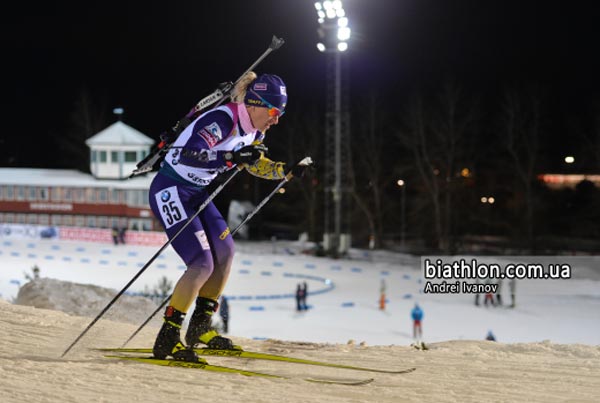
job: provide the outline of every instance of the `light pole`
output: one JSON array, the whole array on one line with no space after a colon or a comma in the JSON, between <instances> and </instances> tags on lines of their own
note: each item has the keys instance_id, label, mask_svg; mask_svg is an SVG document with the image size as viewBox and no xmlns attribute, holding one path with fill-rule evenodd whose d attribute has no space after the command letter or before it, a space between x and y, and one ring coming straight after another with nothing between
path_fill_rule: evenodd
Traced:
<instances>
[{"instance_id":1,"label":"light pole","mask_svg":"<svg viewBox=\"0 0 600 403\"><path fill-rule=\"evenodd\" d=\"M325 232L323 237L324 248L334 255L345 254L350 246L349 222L349 214L343 215L342 211L344 204L350 202L345 194L349 188L348 172L349 168L349 144L347 106L343 95L342 70L342 53L347 50L351 31L348 25L348 20L341 0L327 1L315 2L319 25L318 32L320 41L317 45L318 50L328 54L328 68L329 72L328 83L326 126L325 209Z\"/></svg>"}]
</instances>

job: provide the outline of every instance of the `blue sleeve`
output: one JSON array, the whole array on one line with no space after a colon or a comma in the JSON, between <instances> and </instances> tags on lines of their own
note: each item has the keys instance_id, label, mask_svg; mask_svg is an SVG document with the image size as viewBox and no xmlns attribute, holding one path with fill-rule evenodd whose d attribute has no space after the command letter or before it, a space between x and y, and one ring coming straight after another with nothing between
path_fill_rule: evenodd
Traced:
<instances>
[{"instance_id":1,"label":"blue sleeve","mask_svg":"<svg viewBox=\"0 0 600 403\"><path fill-rule=\"evenodd\" d=\"M211 169L219 167L223 164L222 158L220 154L211 150L215 145L229 135L233 128L233 119L224 111L220 110L216 110L207 114L193 123L192 133L184 148L180 160L182 164L195 167Z\"/></svg>"}]
</instances>

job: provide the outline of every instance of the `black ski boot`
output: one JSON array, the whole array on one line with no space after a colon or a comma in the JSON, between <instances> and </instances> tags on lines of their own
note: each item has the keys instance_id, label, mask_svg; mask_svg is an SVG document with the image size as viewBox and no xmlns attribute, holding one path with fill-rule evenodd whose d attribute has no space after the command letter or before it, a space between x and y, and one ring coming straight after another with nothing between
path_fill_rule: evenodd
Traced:
<instances>
[{"instance_id":1,"label":"black ski boot","mask_svg":"<svg viewBox=\"0 0 600 403\"><path fill-rule=\"evenodd\" d=\"M187 348L180 342L180 331L185 315L185 314L175 309L171 306L168 306L165 311L164 322L156 339L153 349L154 358L165 359L168 355L177 360L192 362L206 362L201 360L191 348Z\"/></svg>"},{"instance_id":2,"label":"black ski boot","mask_svg":"<svg viewBox=\"0 0 600 403\"><path fill-rule=\"evenodd\" d=\"M192 347L200 343L204 344L209 348L214 349L237 350L241 350L241 347L234 345L231 340L220 335L211 325L212 316L217 310L219 305L217 301L201 297L198 297L196 301L196 307L190 321L185 337L186 343Z\"/></svg>"}]
</instances>

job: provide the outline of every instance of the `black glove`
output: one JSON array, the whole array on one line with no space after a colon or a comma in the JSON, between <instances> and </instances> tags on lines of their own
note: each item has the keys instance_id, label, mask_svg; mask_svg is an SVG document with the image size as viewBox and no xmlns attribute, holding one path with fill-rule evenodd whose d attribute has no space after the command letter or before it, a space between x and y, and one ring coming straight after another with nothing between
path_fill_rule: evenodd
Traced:
<instances>
[{"instance_id":1,"label":"black glove","mask_svg":"<svg viewBox=\"0 0 600 403\"><path fill-rule=\"evenodd\" d=\"M235 164L244 164L253 165L256 161L260 159L263 153L267 151L267 149L262 143L257 145L251 145L243 147L236 151L231 151L225 152L224 157L225 161L228 166Z\"/></svg>"},{"instance_id":2,"label":"black glove","mask_svg":"<svg viewBox=\"0 0 600 403\"><path fill-rule=\"evenodd\" d=\"M293 176L299 178L303 177L306 173L312 169L314 164L311 158L307 157L302 160L294 165L291 169L290 171Z\"/></svg>"}]
</instances>

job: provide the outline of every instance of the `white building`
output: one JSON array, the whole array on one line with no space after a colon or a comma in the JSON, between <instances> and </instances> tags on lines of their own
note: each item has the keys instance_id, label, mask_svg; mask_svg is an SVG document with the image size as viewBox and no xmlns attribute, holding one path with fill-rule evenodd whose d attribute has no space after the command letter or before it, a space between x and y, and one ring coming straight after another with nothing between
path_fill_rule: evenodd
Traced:
<instances>
[{"instance_id":1,"label":"white building","mask_svg":"<svg viewBox=\"0 0 600 403\"><path fill-rule=\"evenodd\" d=\"M154 141L140 132L121 122L117 122L87 140L91 157L90 166L92 175L73 170L25 168L0 168L0 223L35 224L43 225L105 228L124 227L131 229L148 230L159 229L148 204L148 190L154 173L130 179L126 179L139 161L147 155Z\"/></svg>"}]
</instances>

